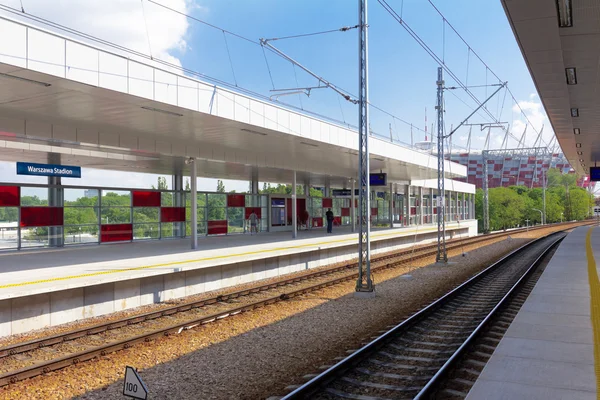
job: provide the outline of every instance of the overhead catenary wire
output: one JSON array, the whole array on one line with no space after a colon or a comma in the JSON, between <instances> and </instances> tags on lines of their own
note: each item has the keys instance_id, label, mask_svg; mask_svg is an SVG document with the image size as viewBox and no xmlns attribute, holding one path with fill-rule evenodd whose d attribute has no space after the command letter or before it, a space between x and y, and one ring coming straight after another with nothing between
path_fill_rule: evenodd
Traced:
<instances>
[{"instance_id":1,"label":"overhead catenary wire","mask_svg":"<svg viewBox=\"0 0 600 400\"><path fill-rule=\"evenodd\" d=\"M144 0L140 0L141 4L142 12L142 16L144 20L144 23L145 27L149 50L150 58L153 59L153 56L151 42L148 27L145 10L144 4Z\"/></svg>"},{"instance_id":2,"label":"overhead catenary wire","mask_svg":"<svg viewBox=\"0 0 600 400\"><path fill-rule=\"evenodd\" d=\"M502 81L499 77L479 55L472 49L468 43L460 34L454 27L452 24L447 21L444 15L435 5L432 0L428 0L429 3L441 17L445 20L448 25L455 33L460 39L486 68L486 75L488 70L500 82ZM531 125L535 132L539 134L539 131L533 125L524 111L521 107L519 103L510 89L507 84L507 89L512 98L516 104L520 111L527 121L529 125ZM547 143L542 137L542 141L547 145Z\"/></svg>"},{"instance_id":3,"label":"overhead catenary wire","mask_svg":"<svg viewBox=\"0 0 600 400\"><path fill-rule=\"evenodd\" d=\"M236 88L238 86L237 79L236 77L234 68L228 43L225 31L223 29L222 31L223 35L227 52L230 65Z\"/></svg>"},{"instance_id":4,"label":"overhead catenary wire","mask_svg":"<svg viewBox=\"0 0 600 400\"><path fill-rule=\"evenodd\" d=\"M281 37L271 38L267 40L272 41L290 39L299 38L312 36L325 34L339 32L345 32L349 30L356 29L360 26L358 25L354 25L356 26L345 27L324 31L310 33L293 35Z\"/></svg>"}]
</instances>

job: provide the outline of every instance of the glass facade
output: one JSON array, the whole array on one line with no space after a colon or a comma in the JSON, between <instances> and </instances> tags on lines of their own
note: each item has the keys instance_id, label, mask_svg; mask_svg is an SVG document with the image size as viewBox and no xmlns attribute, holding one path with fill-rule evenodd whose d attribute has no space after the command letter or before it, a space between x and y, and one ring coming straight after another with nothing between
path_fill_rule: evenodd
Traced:
<instances>
[{"instance_id":1,"label":"glass facade","mask_svg":"<svg viewBox=\"0 0 600 400\"><path fill-rule=\"evenodd\" d=\"M191 194L185 191L108 189L103 188L41 185L6 185L0 185L0 250L34 247L72 246L80 244L182 238L191 235ZM291 195L264 195L197 192L198 235L244 234L250 231L250 216L254 213L257 218L259 231L282 230L289 229L293 221L291 213ZM408 194L372 193L370 216L373 227L388 227L392 217L394 223L404 226L436 223L437 210L436 191L410 186ZM298 229L322 228L326 226L325 211L330 207L334 215L334 226L348 226L352 224L352 206L358 218L358 197L352 205L351 196L328 198L298 196ZM446 191L447 221L472 219L474 195Z\"/></svg>"}]
</instances>

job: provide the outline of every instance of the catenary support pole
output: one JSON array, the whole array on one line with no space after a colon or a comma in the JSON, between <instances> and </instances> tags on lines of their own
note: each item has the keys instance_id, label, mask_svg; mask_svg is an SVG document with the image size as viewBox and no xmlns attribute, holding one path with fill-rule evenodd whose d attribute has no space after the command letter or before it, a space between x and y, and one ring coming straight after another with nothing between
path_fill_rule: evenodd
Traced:
<instances>
[{"instance_id":1,"label":"catenary support pole","mask_svg":"<svg viewBox=\"0 0 600 400\"><path fill-rule=\"evenodd\" d=\"M198 239L197 208L197 173L195 159L191 158L189 159L191 172L190 184L191 194L190 192L191 200L191 249L197 249L198 243Z\"/></svg>"},{"instance_id":2,"label":"catenary support pole","mask_svg":"<svg viewBox=\"0 0 600 400\"><path fill-rule=\"evenodd\" d=\"M369 157L369 130L368 107L368 33L367 0L359 0L359 100L358 104L359 114L359 193L359 276L356 285L356 292L374 293L374 286L371 278L370 263L370 187L369 174L370 170Z\"/></svg>"},{"instance_id":3,"label":"catenary support pole","mask_svg":"<svg viewBox=\"0 0 600 400\"><path fill-rule=\"evenodd\" d=\"M394 217L393 206L394 202L393 189L393 183L390 183L389 186L389 199L388 197L389 203L389 213L388 211L389 217L389 223L390 221L389 227L392 228L394 227Z\"/></svg>"},{"instance_id":4,"label":"catenary support pole","mask_svg":"<svg viewBox=\"0 0 600 400\"><path fill-rule=\"evenodd\" d=\"M296 171L293 171L292 194L291 192L292 198L292 223L293 231L292 238L296 239L297 235L297 181L296 177L297 177Z\"/></svg>"},{"instance_id":5,"label":"catenary support pole","mask_svg":"<svg viewBox=\"0 0 600 400\"><path fill-rule=\"evenodd\" d=\"M436 258L436 262L447 262L447 257L445 231L445 193L444 182L445 178L444 163L444 126L443 93L444 88L443 73L442 67L438 67L437 90L437 103L436 107L438 118L437 125L438 123L438 141L437 145L438 149L438 231L438 246Z\"/></svg>"}]
</instances>

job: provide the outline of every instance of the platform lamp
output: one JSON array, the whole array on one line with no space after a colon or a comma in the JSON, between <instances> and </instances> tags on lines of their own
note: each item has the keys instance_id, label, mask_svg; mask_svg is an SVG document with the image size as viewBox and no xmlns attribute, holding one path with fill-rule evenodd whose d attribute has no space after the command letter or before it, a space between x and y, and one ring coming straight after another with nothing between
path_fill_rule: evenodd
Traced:
<instances>
[{"instance_id":1,"label":"platform lamp","mask_svg":"<svg viewBox=\"0 0 600 400\"><path fill-rule=\"evenodd\" d=\"M540 212L541 220L541 224L544 225L544 216L542 210L537 209L533 208L532 209L533 211L537 211Z\"/></svg>"}]
</instances>

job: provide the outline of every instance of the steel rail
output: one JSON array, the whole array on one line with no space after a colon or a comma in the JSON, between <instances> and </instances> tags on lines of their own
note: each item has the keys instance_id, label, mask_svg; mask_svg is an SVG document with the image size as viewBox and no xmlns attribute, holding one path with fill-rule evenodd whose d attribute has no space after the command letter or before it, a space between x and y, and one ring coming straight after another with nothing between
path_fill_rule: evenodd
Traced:
<instances>
[{"instance_id":1,"label":"steel rail","mask_svg":"<svg viewBox=\"0 0 600 400\"><path fill-rule=\"evenodd\" d=\"M282 301L356 278L358 274L356 272L311 286L295 290L238 307L233 308L210 315L192 319L150 332L44 362L36 364L0 375L0 387L39 375L43 374L130 347L137 343L150 341L154 338L165 336L175 332L180 333L185 330ZM274 288L288 284L325 275L330 271L338 272L348 268L354 268L357 263L351 263L304 276L289 279L222 295L213 298L196 301L161 310L125 318L121 320L106 323L24 343L19 343L0 349L0 354L4 357L53 345L109 330L150 320L225 300L263 291L262 288ZM412 250L402 251L400 255L409 255L411 260L434 256L436 245L430 245L417 249L421 254L410 254ZM397 254L380 257L380 261L384 261L389 258L398 260L377 266L373 270L381 270L395 267L407 259ZM509 232L502 232L474 237L467 244L490 241L500 236L507 236L517 230ZM465 246L464 239L457 239L452 241L453 249ZM467 283L464 283L442 298L443 299ZM412 316L409 320L432 306L432 304L420 312ZM481 275L480 273L466 282L471 282L475 278ZM563 223L571 225L581 225L570 223Z\"/></svg>"},{"instance_id":2,"label":"steel rail","mask_svg":"<svg viewBox=\"0 0 600 400\"><path fill-rule=\"evenodd\" d=\"M6 346L0 349L0 359L9 356L61 343L123 327L186 311L245 296L308 280L313 279L347 270L356 268L356 262L351 262L332 267L300 276L293 277L237 291L226 293L210 298L196 300L158 310L122 318L114 321L102 323L54 335ZM371 262L378 263L388 260L392 261L409 256L411 260L421 259L431 255L426 251L437 248L436 244L427 244L414 249L408 249L392 254L377 257ZM453 249L474 243L485 242L510 233L507 232L497 232L497 233L469 238L461 238L450 241ZM375 270L383 268L379 266L374 268ZM521 232L516 230L509 232Z\"/></svg>"},{"instance_id":3,"label":"steel rail","mask_svg":"<svg viewBox=\"0 0 600 400\"><path fill-rule=\"evenodd\" d=\"M513 296L531 274L537 267L542 259L560 242L564 239L564 235L553 242L542 252L525 272L474 330L458 349L452 355L429 381L421 391L417 395L414 399L423 400L428 398L437 389L442 381L452 369L455 364L465 352L473 342L482 332L491 319L497 315L498 311L502 309Z\"/></svg>"},{"instance_id":4,"label":"steel rail","mask_svg":"<svg viewBox=\"0 0 600 400\"><path fill-rule=\"evenodd\" d=\"M280 400L288 400L307 399L338 378L391 340L401 332L408 331L411 326L424 319L445 304L452 300L464 290L471 286L489 273L495 270L509 259L526 250L535 244L560 232L556 232L532 241L522 246L506 255L488 267L424 308L345 358L286 395ZM543 251L545 255L547 249L555 245L555 241ZM532 265L536 263L539 259L538 257Z\"/></svg>"}]
</instances>

